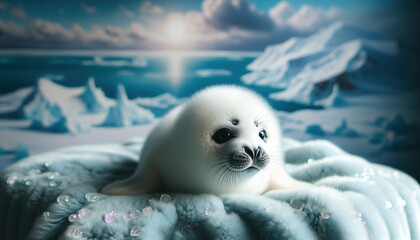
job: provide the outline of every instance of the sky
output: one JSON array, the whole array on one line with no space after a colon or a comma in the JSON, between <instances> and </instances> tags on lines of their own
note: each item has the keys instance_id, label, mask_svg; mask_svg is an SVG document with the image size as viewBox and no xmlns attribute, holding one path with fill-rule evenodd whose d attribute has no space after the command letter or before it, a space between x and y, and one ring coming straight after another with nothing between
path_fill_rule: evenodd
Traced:
<instances>
[{"instance_id":1,"label":"sky","mask_svg":"<svg viewBox=\"0 0 420 240\"><path fill-rule=\"evenodd\" d=\"M417 9L417 5L414 0L319 0L315 1L293 0L288 1L270 0L261 1L251 0L157 0L153 1L115 0L66 0L62 1L30 0L18 0L8 1L0 0L0 49L35 49L128 50L230 50L261 51L268 45L280 43L292 37L300 37L309 35L337 21L341 21L359 28L374 32L385 37L417 44L419 27Z\"/></svg>"}]
</instances>

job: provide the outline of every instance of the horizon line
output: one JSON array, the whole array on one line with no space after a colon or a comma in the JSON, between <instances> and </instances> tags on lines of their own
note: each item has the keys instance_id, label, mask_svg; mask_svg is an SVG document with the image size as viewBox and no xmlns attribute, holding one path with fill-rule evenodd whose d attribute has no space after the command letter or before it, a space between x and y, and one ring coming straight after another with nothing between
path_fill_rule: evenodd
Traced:
<instances>
[{"instance_id":1,"label":"horizon line","mask_svg":"<svg viewBox=\"0 0 420 240\"><path fill-rule=\"evenodd\" d=\"M228 56L235 55L239 57L255 57L260 55L264 51L249 51L227 50L99 50L93 50L79 49L75 50L67 49L0 49L0 55L46 55L51 56L66 55L70 56L93 55L101 56L105 55L130 56L136 55L153 56L172 56L176 55L183 56Z\"/></svg>"}]
</instances>

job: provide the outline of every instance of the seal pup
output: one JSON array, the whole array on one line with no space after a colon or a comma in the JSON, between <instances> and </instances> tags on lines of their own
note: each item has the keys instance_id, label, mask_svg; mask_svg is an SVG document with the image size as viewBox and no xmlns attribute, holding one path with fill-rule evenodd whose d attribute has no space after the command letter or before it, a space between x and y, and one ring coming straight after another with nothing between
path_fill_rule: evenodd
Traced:
<instances>
[{"instance_id":1,"label":"seal pup","mask_svg":"<svg viewBox=\"0 0 420 240\"><path fill-rule=\"evenodd\" d=\"M223 194L230 193L246 193L259 194L269 190L299 187L308 185L291 178L284 169L280 127L277 119L268 103L261 97L251 90L241 87L230 85L209 87L197 93L187 102L170 111L155 127L149 135L145 142L137 169L133 175L127 179L114 182L104 187L102 192L111 195L134 195L156 191L161 189L178 192Z\"/></svg>"}]
</instances>

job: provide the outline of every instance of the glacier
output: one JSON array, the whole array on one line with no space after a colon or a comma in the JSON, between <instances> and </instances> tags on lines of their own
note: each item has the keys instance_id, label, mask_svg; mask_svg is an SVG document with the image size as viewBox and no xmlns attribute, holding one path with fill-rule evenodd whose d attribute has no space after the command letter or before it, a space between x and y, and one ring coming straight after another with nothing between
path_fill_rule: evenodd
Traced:
<instances>
[{"instance_id":1,"label":"glacier","mask_svg":"<svg viewBox=\"0 0 420 240\"><path fill-rule=\"evenodd\" d=\"M117 88L115 105L109 108L107 115L104 121L101 125L102 126L119 127L123 127L136 125L147 124L151 123L155 118L154 114L149 110L137 106L135 102L129 100L126 93L125 89L123 85L119 84Z\"/></svg>"},{"instance_id":2,"label":"glacier","mask_svg":"<svg viewBox=\"0 0 420 240\"><path fill-rule=\"evenodd\" d=\"M366 82L371 82L372 78L381 79L382 85L394 81L399 78L382 70L399 56L400 51L397 41L383 39L375 35L355 28L342 22L338 22L310 36L302 38L292 38L283 43L267 47L264 52L246 67L252 72L244 75L241 79L245 84L268 87L279 90L270 94L269 98L284 105L291 104L300 105L304 107L323 107L340 106L346 103L342 95L344 91L362 90Z\"/></svg>"}]
</instances>

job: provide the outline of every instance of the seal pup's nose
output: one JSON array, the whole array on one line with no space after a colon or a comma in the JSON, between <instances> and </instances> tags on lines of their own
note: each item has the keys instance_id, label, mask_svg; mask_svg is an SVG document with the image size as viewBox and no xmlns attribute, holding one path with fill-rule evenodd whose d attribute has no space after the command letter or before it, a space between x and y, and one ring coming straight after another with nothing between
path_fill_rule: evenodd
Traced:
<instances>
[{"instance_id":1,"label":"seal pup's nose","mask_svg":"<svg viewBox=\"0 0 420 240\"><path fill-rule=\"evenodd\" d=\"M245 145L244 150L249 157L250 155L250 158L254 160L259 158L261 156L262 152L261 148L259 147L253 150L250 148L246 146Z\"/></svg>"},{"instance_id":2,"label":"seal pup's nose","mask_svg":"<svg viewBox=\"0 0 420 240\"><path fill-rule=\"evenodd\" d=\"M250 147L245 146L244 149L244 150L248 156L250 156L251 159L254 159L254 151L249 148Z\"/></svg>"}]
</instances>

